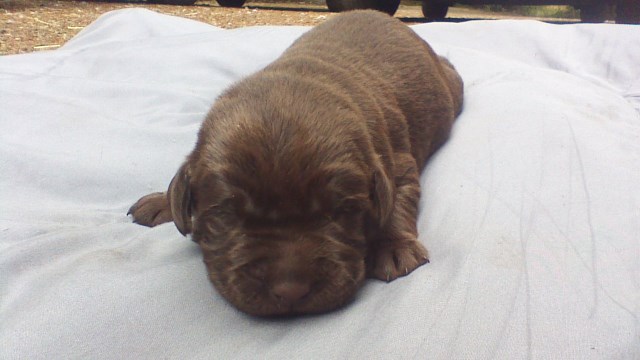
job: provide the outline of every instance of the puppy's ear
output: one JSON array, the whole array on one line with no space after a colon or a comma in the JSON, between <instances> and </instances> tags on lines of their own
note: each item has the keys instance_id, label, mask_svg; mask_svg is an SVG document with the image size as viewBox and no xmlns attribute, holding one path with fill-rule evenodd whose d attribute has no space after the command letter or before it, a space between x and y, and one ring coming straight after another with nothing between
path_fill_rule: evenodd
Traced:
<instances>
[{"instance_id":1,"label":"puppy's ear","mask_svg":"<svg viewBox=\"0 0 640 360\"><path fill-rule=\"evenodd\" d=\"M167 195L170 204L171 212L174 223L180 232L185 236L192 232L191 207L191 190L190 185L191 171L189 161L186 161L180 168L170 183Z\"/></svg>"},{"instance_id":2,"label":"puppy's ear","mask_svg":"<svg viewBox=\"0 0 640 360\"><path fill-rule=\"evenodd\" d=\"M377 166L373 176L373 187L372 191L374 207L374 215L377 219L378 223L381 228L385 225L392 211L394 203L394 188L392 182L386 174L381 166Z\"/></svg>"}]
</instances>

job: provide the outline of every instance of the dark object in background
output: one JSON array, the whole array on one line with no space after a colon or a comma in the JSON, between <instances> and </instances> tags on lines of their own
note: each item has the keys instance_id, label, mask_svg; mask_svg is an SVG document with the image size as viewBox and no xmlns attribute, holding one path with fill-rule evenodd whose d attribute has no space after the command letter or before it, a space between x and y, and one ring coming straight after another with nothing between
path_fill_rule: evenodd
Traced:
<instances>
[{"instance_id":1,"label":"dark object in background","mask_svg":"<svg viewBox=\"0 0 640 360\"><path fill-rule=\"evenodd\" d=\"M476 5L494 4L501 5L570 5L580 10L581 18L582 22L587 22L596 23L605 21L609 13L613 11L617 23L640 23L640 1L636 0L423 0L422 5L422 11L424 16L430 20L440 20L445 18L449 6L451 6L455 3L461 4Z\"/></svg>"},{"instance_id":2,"label":"dark object in background","mask_svg":"<svg viewBox=\"0 0 640 360\"><path fill-rule=\"evenodd\" d=\"M340 12L358 9L371 9L381 11L391 15L395 14L400 4L400 0L326 0L326 3L329 10L333 12Z\"/></svg>"}]
</instances>

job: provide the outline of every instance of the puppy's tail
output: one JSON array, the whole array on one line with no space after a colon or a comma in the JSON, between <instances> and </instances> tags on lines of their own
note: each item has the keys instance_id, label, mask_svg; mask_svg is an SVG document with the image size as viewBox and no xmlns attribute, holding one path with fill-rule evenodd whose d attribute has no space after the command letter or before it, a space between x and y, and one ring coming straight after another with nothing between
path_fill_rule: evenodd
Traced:
<instances>
[{"instance_id":1,"label":"puppy's tail","mask_svg":"<svg viewBox=\"0 0 640 360\"><path fill-rule=\"evenodd\" d=\"M442 56L438 56L441 63L444 74L446 78L447 84L452 97L454 104L455 114L456 118L462 111L463 99L463 90L464 86L463 81L459 74L449 60Z\"/></svg>"}]
</instances>

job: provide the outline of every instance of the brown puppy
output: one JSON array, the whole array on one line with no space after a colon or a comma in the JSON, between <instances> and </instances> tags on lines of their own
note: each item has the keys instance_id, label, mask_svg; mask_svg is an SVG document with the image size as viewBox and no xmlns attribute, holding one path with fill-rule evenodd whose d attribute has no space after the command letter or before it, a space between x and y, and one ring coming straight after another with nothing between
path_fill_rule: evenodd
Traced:
<instances>
[{"instance_id":1,"label":"brown puppy","mask_svg":"<svg viewBox=\"0 0 640 360\"><path fill-rule=\"evenodd\" d=\"M136 223L152 226L172 220L183 235L193 233L193 238L201 247L211 282L224 297L242 311L256 315L270 315L323 312L339 307L353 298L366 276L389 281L407 274L428 261L428 252L417 240L417 205L420 193L418 177L428 158L447 138L455 116L461 111L463 87L460 77L448 61L435 55L431 48L404 24L388 16L374 11L357 11L339 15L300 37L281 57L261 71L235 84L218 98L201 127L195 148L173 178L167 193L150 194L140 199L130 210Z\"/></svg>"}]
</instances>

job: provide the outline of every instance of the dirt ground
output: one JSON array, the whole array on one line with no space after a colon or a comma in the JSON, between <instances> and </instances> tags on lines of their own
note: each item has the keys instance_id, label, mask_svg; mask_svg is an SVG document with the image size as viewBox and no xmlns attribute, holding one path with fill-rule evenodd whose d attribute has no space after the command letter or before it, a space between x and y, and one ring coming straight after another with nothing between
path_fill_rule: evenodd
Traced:
<instances>
[{"instance_id":1,"label":"dirt ground","mask_svg":"<svg viewBox=\"0 0 640 360\"><path fill-rule=\"evenodd\" d=\"M233 28L258 25L315 25L335 15L328 11L322 0L294 0L287 2L273 2L247 1L244 8L225 8L218 6L215 0L199 1L194 6L181 6L150 4L143 2L128 3L123 2L80 1L72 0L0 0L0 55L24 53L58 48L105 12L123 8L142 7L162 13L193 19L224 28ZM512 18L519 16L504 14L496 14L465 8L451 7L447 16L450 21L462 21L468 19L487 19L508 17ZM395 16L409 24L425 22L418 2L406 4L403 2Z\"/></svg>"}]
</instances>

